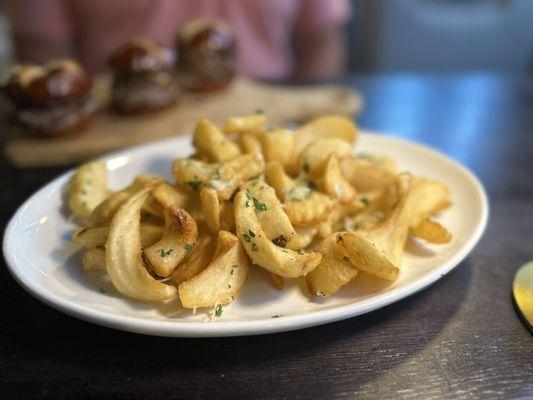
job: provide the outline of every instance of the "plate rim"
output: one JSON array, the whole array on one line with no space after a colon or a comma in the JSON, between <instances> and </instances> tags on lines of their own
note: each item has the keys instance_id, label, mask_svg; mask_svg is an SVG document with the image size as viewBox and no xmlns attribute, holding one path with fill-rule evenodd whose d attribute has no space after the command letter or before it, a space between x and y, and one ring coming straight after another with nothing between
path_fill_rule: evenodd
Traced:
<instances>
[{"instance_id":1,"label":"plate rim","mask_svg":"<svg viewBox=\"0 0 533 400\"><path fill-rule=\"evenodd\" d=\"M128 316L109 314L105 311L95 310L59 296L53 292L46 290L18 273L17 260L10 250L18 218L33 199L54 185L62 187L75 168L68 170L43 185L25 200L17 209L5 227L2 246L4 258L10 274L23 289L35 298L54 309L70 316L92 323L114 329L149 335L179 337L216 337L258 335L297 330L359 316L394 303L412 295L428 287L446 275L463 261L479 242L486 228L489 218L489 203L487 194L483 185L479 179L469 168L433 147L385 133L364 130L360 130L361 137L373 137L387 140L415 148L452 165L464 175L475 190L481 203L480 220L471 236L465 241L460 250L455 253L445 262L409 284L364 300L331 308L277 318L237 321L217 321L211 322L145 319ZM130 147L119 151L106 154L98 158L107 161L143 149L149 152L149 147L157 147L167 143L190 139L190 135L183 135Z\"/></svg>"}]
</instances>

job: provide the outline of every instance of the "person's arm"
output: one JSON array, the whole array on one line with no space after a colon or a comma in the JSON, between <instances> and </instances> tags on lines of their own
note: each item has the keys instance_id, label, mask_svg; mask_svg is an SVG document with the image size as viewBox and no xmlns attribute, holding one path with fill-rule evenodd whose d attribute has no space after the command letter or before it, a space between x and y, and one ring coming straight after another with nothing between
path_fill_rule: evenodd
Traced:
<instances>
[{"instance_id":1,"label":"person's arm","mask_svg":"<svg viewBox=\"0 0 533 400\"><path fill-rule=\"evenodd\" d=\"M61 0L6 0L4 4L11 24L11 30L17 61L27 62L42 63L54 58L74 56L73 39L73 34L66 1Z\"/></svg>"},{"instance_id":2,"label":"person's arm","mask_svg":"<svg viewBox=\"0 0 533 400\"><path fill-rule=\"evenodd\" d=\"M346 69L346 39L342 27L332 27L314 32L302 33L297 34L295 40L295 49L296 61L294 71L294 75L299 78L308 79L325 79L339 76L345 73Z\"/></svg>"},{"instance_id":3,"label":"person's arm","mask_svg":"<svg viewBox=\"0 0 533 400\"><path fill-rule=\"evenodd\" d=\"M343 28L351 14L350 4L345 0L301 0L299 13L296 22L294 34L294 45L295 55L294 76L305 79L323 79L335 77L343 74L346 68L347 52L347 44Z\"/></svg>"}]
</instances>

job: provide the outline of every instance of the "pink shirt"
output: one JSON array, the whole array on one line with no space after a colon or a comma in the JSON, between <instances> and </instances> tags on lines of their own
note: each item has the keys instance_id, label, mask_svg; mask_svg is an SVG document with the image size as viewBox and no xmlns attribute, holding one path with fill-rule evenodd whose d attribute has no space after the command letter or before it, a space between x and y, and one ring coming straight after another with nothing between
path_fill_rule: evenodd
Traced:
<instances>
[{"instance_id":1,"label":"pink shirt","mask_svg":"<svg viewBox=\"0 0 533 400\"><path fill-rule=\"evenodd\" d=\"M178 29L186 22L199 17L217 17L227 20L233 27L239 42L238 69L240 73L254 77L279 78L289 76L292 66L291 37L295 31L314 31L342 25L349 17L351 9L347 0L152 0L14 0L6 5L11 18L13 32L16 37L42 40L44 46L47 42L70 43L76 48L78 59L93 73L105 69L107 57L114 48L133 36L144 35L152 38L167 46L173 46Z\"/></svg>"}]
</instances>

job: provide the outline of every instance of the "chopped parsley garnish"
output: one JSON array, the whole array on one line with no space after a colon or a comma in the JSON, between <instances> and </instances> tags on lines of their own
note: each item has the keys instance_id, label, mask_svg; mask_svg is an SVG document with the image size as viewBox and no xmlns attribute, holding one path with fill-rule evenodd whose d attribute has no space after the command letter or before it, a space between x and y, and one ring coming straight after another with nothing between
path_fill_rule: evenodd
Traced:
<instances>
[{"instance_id":1,"label":"chopped parsley garnish","mask_svg":"<svg viewBox=\"0 0 533 400\"><path fill-rule=\"evenodd\" d=\"M264 114L264 110L262 109L256 109L254 113L257 114Z\"/></svg>"},{"instance_id":2,"label":"chopped parsley garnish","mask_svg":"<svg viewBox=\"0 0 533 400\"><path fill-rule=\"evenodd\" d=\"M202 184L202 182L200 181L190 181L186 184L193 190L199 190Z\"/></svg>"},{"instance_id":3,"label":"chopped parsley garnish","mask_svg":"<svg viewBox=\"0 0 533 400\"><path fill-rule=\"evenodd\" d=\"M193 246L192 244L188 243L184 245L184 248L187 253L188 253L192 250Z\"/></svg>"},{"instance_id":4,"label":"chopped parsley garnish","mask_svg":"<svg viewBox=\"0 0 533 400\"><path fill-rule=\"evenodd\" d=\"M257 243L252 243L251 249L252 251L256 251L258 250L256 244Z\"/></svg>"},{"instance_id":5,"label":"chopped parsley garnish","mask_svg":"<svg viewBox=\"0 0 533 400\"><path fill-rule=\"evenodd\" d=\"M267 209L267 207L265 203L261 203L257 198L253 197L253 201L255 209L259 211L266 211Z\"/></svg>"},{"instance_id":6,"label":"chopped parsley garnish","mask_svg":"<svg viewBox=\"0 0 533 400\"><path fill-rule=\"evenodd\" d=\"M161 249L159 253L160 257L164 258L165 257L170 255L174 250L174 248L173 250L172 248L167 251L166 251L163 249Z\"/></svg>"},{"instance_id":7,"label":"chopped parsley garnish","mask_svg":"<svg viewBox=\"0 0 533 400\"><path fill-rule=\"evenodd\" d=\"M255 232L254 232L251 230L248 231L250 237L254 238L256 236Z\"/></svg>"},{"instance_id":8,"label":"chopped parsley garnish","mask_svg":"<svg viewBox=\"0 0 533 400\"><path fill-rule=\"evenodd\" d=\"M249 243L251 240L250 236L246 233L245 233L243 234L242 235L242 236L244 240L244 241Z\"/></svg>"},{"instance_id":9,"label":"chopped parsley garnish","mask_svg":"<svg viewBox=\"0 0 533 400\"><path fill-rule=\"evenodd\" d=\"M300 249L296 252L299 252L297 253L303 255L304 254L304 250L302 249Z\"/></svg>"},{"instance_id":10,"label":"chopped parsley garnish","mask_svg":"<svg viewBox=\"0 0 533 400\"><path fill-rule=\"evenodd\" d=\"M351 261L350 260L348 256L343 256L343 261L347 262Z\"/></svg>"},{"instance_id":11,"label":"chopped parsley garnish","mask_svg":"<svg viewBox=\"0 0 533 400\"><path fill-rule=\"evenodd\" d=\"M233 287L229 284L227 285L229 289L230 288Z\"/></svg>"},{"instance_id":12,"label":"chopped parsley garnish","mask_svg":"<svg viewBox=\"0 0 533 400\"><path fill-rule=\"evenodd\" d=\"M286 194L289 200L296 201L301 201L309 197L312 193L312 189L306 185L307 186L298 186L291 189L286 192Z\"/></svg>"},{"instance_id":13,"label":"chopped parsley garnish","mask_svg":"<svg viewBox=\"0 0 533 400\"><path fill-rule=\"evenodd\" d=\"M310 167L308 163L309 162L304 162L303 167L303 168L305 172L305 173L309 173L310 169Z\"/></svg>"},{"instance_id":14,"label":"chopped parsley garnish","mask_svg":"<svg viewBox=\"0 0 533 400\"><path fill-rule=\"evenodd\" d=\"M361 202L362 202L364 206L368 206L370 202L368 198L364 197L362 199L361 197Z\"/></svg>"},{"instance_id":15,"label":"chopped parsley garnish","mask_svg":"<svg viewBox=\"0 0 533 400\"><path fill-rule=\"evenodd\" d=\"M104 289L100 287L99 289L100 293L104 294L105 293L106 293Z\"/></svg>"},{"instance_id":16,"label":"chopped parsley garnish","mask_svg":"<svg viewBox=\"0 0 533 400\"><path fill-rule=\"evenodd\" d=\"M277 318L281 317L281 315L272 315L271 318Z\"/></svg>"},{"instance_id":17,"label":"chopped parsley garnish","mask_svg":"<svg viewBox=\"0 0 533 400\"><path fill-rule=\"evenodd\" d=\"M223 311L223 309L221 305L217 305L215 309L215 315L216 317L220 317L222 315Z\"/></svg>"}]
</instances>

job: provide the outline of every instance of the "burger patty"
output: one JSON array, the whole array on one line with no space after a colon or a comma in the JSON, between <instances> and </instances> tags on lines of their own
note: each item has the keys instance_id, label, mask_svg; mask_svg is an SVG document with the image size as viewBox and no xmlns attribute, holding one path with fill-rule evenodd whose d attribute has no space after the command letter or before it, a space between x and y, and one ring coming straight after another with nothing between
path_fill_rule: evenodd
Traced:
<instances>
[{"instance_id":1,"label":"burger patty","mask_svg":"<svg viewBox=\"0 0 533 400\"><path fill-rule=\"evenodd\" d=\"M77 103L47 108L33 108L19 109L15 111L14 116L15 121L27 128L35 133L51 136L58 135L72 131L72 128L76 128L85 123L94 112L96 108L95 104L89 98L81 103Z\"/></svg>"},{"instance_id":2,"label":"burger patty","mask_svg":"<svg viewBox=\"0 0 533 400\"><path fill-rule=\"evenodd\" d=\"M120 111L131 113L137 113L148 112L160 109L168 106L174 103L178 94L178 86L175 78L168 72L159 72L155 73L140 74L132 76L120 76L115 78L113 86L113 103Z\"/></svg>"}]
</instances>

